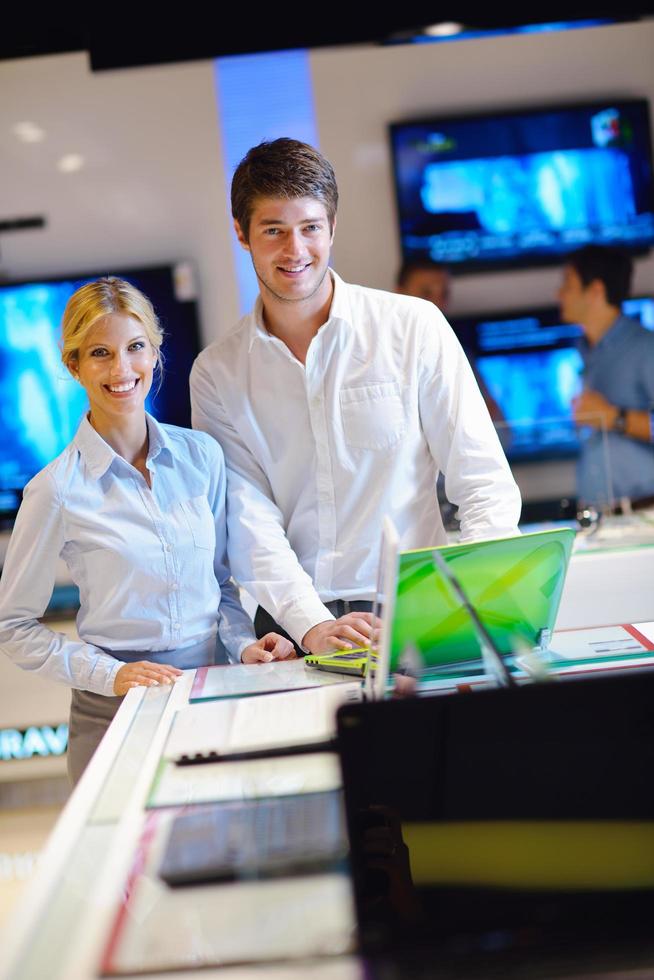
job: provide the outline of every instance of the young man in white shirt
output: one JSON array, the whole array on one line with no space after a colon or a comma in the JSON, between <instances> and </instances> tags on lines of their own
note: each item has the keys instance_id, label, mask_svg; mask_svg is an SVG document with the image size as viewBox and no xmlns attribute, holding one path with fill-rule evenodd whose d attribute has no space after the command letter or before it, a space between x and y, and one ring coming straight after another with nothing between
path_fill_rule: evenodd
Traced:
<instances>
[{"instance_id":1,"label":"young man in white shirt","mask_svg":"<svg viewBox=\"0 0 654 980\"><path fill-rule=\"evenodd\" d=\"M335 230L338 193L332 166L313 147L287 138L254 146L239 165L232 181L232 209L238 241L250 253L261 291L253 312L198 356L191 375L193 424L213 435L223 447L228 467L229 507L228 544L231 567L237 580L259 602L258 629L275 620L302 650L318 653L365 643L370 635L382 520L388 513L398 528L403 549L446 542L435 490L439 471L445 472L447 495L459 508L462 541L516 533L521 500L468 362L446 319L432 303L345 283L327 266Z\"/></svg>"}]
</instances>

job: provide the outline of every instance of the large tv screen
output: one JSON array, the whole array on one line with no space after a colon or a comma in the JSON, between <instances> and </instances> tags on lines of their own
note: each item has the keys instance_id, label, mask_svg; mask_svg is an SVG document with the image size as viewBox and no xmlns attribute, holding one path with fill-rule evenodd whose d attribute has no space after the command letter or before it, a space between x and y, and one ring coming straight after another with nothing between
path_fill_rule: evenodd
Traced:
<instances>
[{"instance_id":1,"label":"large tv screen","mask_svg":"<svg viewBox=\"0 0 654 980\"><path fill-rule=\"evenodd\" d=\"M567 252L589 243L622 246L634 252L644 252L654 244L654 187L648 102L643 100L608 100L585 105L471 116L461 116L391 124L390 131L403 258L429 258L461 272L561 262Z\"/></svg>"},{"instance_id":2,"label":"large tv screen","mask_svg":"<svg viewBox=\"0 0 654 980\"><path fill-rule=\"evenodd\" d=\"M559 311L555 306L502 313L481 314L460 318L452 318L451 323L473 365L483 393L492 399L499 419L496 423L507 457L514 462L571 458L579 455L580 434L573 420L572 401L581 391L583 382L583 363L579 347L582 331L578 325L561 323ZM639 320L647 329L654 330L654 298L636 297L624 301L622 312Z\"/></svg>"},{"instance_id":3,"label":"large tv screen","mask_svg":"<svg viewBox=\"0 0 654 980\"><path fill-rule=\"evenodd\" d=\"M109 273L129 280L151 299L165 333L163 349L165 362L163 382L159 391L150 393L145 407L159 420L185 426L190 425L189 374L193 361L199 350L198 318L191 272L187 264L124 271L111 269L97 273L0 285L0 425L2 432L0 443L0 518L11 518L19 506L22 489L32 476L61 452L74 435L83 413L88 407L85 392L72 378L61 363L59 346L61 320L66 303L76 289L87 282Z\"/></svg>"}]
</instances>

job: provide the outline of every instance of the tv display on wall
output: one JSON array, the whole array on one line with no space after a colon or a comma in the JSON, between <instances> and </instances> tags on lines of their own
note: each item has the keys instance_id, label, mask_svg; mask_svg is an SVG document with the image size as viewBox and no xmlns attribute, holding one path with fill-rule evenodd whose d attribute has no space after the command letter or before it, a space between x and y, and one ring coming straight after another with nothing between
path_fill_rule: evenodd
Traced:
<instances>
[{"instance_id":1,"label":"tv display on wall","mask_svg":"<svg viewBox=\"0 0 654 980\"><path fill-rule=\"evenodd\" d=\"M483 392L492 398L501 415L498 429L507 457L513 462L573 458L578 455L580 434L573 420L572 401L581 391L583 383L583 362L579 348L583 334L579 325L562 323L556 306L499 313L479 314L450 320L475 370ZM634 297L623 302L623 313L639 320L647 329L654 330L654 297Z\"/></svg>"},{"instance_id":2,"label":"tv display on wall","mask_svg":"<svg viewBox=\"0 0 654 980\"><path fill-rule=\"evenodd\" d=\"M561 262L567 252L590 243L625 247L634 252L646 252L654 243L654 184L648 102L644 99L611 99L584 105L529 109L480 115L446 117L391 124L390 133L402 252L405 259L427 258L450 265L455 273Z\"/></svg>"},{"instance_id":3,"label":"tv display on wall","mask_svg":"<svg viewBox=\"0 0 654 980\"><path fill-rule=\"evenodd\" d=\"M145 406L158 420L184 426L191 425L188 379L193 360L199 351L198 313L191 269L185 264L129 270L105 270L95 273L0 285L0 425L2 432L0 443L0 517L11 518L19 506L23 487L35 473L58 455L72 438L88 404L84 390L67 372L60 360L60 325L66 302L78 287L102 275L111 274L128 279L151 299L165 333L163 349L165 362L163 381L158 393L154 385Z\"/></svg>"}]
</instances>

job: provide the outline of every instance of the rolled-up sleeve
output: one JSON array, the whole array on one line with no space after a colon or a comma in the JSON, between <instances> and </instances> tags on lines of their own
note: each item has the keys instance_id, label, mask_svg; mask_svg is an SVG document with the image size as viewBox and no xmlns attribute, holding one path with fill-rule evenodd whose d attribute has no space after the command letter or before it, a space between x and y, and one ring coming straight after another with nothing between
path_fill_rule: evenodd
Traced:
<instances>
[{"instance_id":1,"label":"rolled-up sleeve","mask_svg":"<svg viewBox=\"0 0 654 980\"><path fill-rule=\"evenodd\" d=\"M44 626L39 620L47 608L54 587L57 563L65 544L64 522L59 494L51 474L45 469L27 485L9 545L0 583L0 650L22 668L41 674L71 687L108 696L112 696L115 676L122 663L91 644L73 640Z\"/></svg>"}]
</instances>

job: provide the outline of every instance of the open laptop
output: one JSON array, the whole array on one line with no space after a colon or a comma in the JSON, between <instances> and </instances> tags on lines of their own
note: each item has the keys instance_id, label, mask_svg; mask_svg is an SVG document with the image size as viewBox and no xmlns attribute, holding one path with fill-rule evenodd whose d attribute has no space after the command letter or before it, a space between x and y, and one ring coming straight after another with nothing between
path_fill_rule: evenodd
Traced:
<instances>
[{"instance_id":1,"label":"open laptop","mask_svg":"<svg viewBox=\"0 0 654 980\"><path fill-rule=\"evenodd\" d=\"M504 689L494 688L448 697L398 699L347 705L338 711L338 737L357 911L359 947L369 961L369 977L548 977L576 975L576 967L654 964L654 781L654 670L643 669L629 674L569 680Z\"/></svg>"},{"instance_id":2,"label":"open laptop","mask_svg":"<svg viewBox=\"0 0 654 980\"><path fill-rule=\"evenodd\" d=\"M493 649L503 658L537 648L546 651L555 624L575 535L571 528L562 528L502 538L400 552L391 640L390 671L406 670L422 676L443 667L455 669L480 660L484 645L480 640L479 624L489 636ZM461 595L466 597L478 621L462 601Z\"/></svg>"},{"instance_id":3,"label":"open laptop","mask_svg":"<svg viewBox=\"0 0 654 980\"><path fill-rule=\"evenodd\" d=\"M368 649L305 657L306 664L322 669L364 674L377 670L374 690L380 697L390 672L404 671L424 676L443 667L464 669L473 661L485 661L484 651L490 649L501 658L537 648L546 651L557 615L575 535L570 527L502 538L400 552L398 534L388 517L384 522L375 607L380 627L376 642ZM474 613L461 598L463 593ZM452 575L442 568L441 558Z\"/></svg>"}]
</instances>

